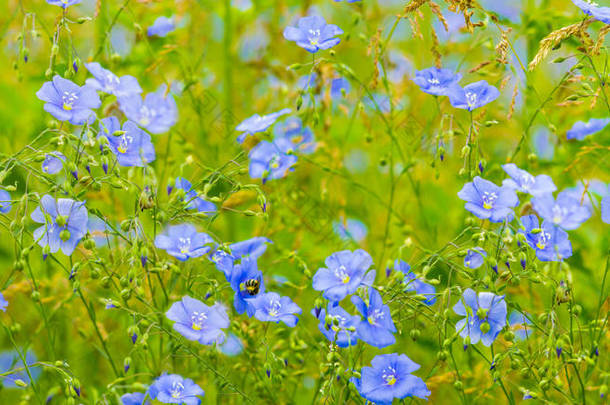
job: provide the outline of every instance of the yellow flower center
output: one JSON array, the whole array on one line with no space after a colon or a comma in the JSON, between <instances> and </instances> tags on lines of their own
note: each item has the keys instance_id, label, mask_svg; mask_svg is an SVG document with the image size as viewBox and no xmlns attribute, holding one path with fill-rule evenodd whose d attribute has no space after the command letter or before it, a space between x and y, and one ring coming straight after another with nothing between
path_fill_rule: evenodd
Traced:
<instances>
[{"instance_id":1,"label":"yellow flower center","mask_svg":"<svg viewBox=\"0 0 610 405\"><path fill-rule=\"evenodd\" d=\"M72 104L64 103L63 105L63 109L67 111L71 111L73 107L72 108Z\"/></svg>"},{"instance_id":2,"label":"yellow flower center","mask_svg":"<svg viewBox=\"0 0 610 405\"><path fill-rule=\"evenodd\" d=\"M202 329L201 325L197 324L198 323L193 323L192 325L192 329L196 331L200 331Z\"/></svg>"}]
</instances>

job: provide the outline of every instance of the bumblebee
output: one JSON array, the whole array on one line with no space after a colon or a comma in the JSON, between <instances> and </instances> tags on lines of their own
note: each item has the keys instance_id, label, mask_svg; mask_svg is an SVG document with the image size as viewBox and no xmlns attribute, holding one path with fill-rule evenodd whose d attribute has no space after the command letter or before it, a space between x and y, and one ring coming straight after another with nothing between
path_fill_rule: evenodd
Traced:
<instances>
[{"instance_id":1,"label":"bumblebee","mask_svg":"<svg viewBox=\"0 0 610 405\"><path fill-rule=\"evenodd\" d=\"M257 294L258 294L260 287L260 281L257 279L248 279L245 283L245 288L249 295L253 296Z\"/></svg>"}]
</instances>

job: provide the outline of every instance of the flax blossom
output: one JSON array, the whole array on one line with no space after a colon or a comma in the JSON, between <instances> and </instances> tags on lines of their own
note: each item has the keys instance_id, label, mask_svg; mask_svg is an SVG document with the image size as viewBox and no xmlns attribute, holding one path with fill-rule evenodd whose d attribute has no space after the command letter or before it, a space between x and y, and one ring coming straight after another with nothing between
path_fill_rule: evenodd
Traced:
<instances>
[{"instance_id":1,"label":"flax blossom","mask_svg":"<svg viewBox=\"0 0 610 405\"><path fill-rule=\"evenodd\" d=\"M40 201L40 206L33 211L31 215L32 220L43 225L33 232L34 239L43 249L44 254L51 253L55 253L60 249L65 255L70 256L80 241L85 235L87 231L88 215L85 203L66 198L62 198L55 200L51 195L44 195Z\"/></svg>"},{"instance_id":2,"label":"flax blossom","mask_svg":"<svg viewBox=\"0 0 610 405\"><path fill-rule=\"evenodd\" d=\"M413 82L418 85L423 92L437 96L446 96L450 88L461 80L462 74L456 73L449 69L441 69L434 67L418 71L417 72Z\"/></svg>"},{"instance_id":3,"label":"flax blossom","mask_svg":"<svg viewBox=\"0 0 610 405\"><path fill-rule=\"evenodd\" d=\"M454 85L449 88L446 93L450 100L452 106L456 108L472 111L494 101L500 94L499 90L495 87L483 80L478 82L472 83L462 88L458 85Z\"/></svg>"},{"instance_id":4,"label":"flax blossom","mask_svg":"<svg viewBox=\"0 0 610 405\"><path fill-rule=\"evenodd\" d=\"M313 289L320 291L324 291L323 296L330 301L337 302L349 295L354 293L363 282L370 283L371 273L365 280L365 274L372 264L372 258L366 251L359 249L353 252L347 250L334 253L325 260L326 267L319 269L313 277Z\"/></svg>"},{"instance_id":5,"label":"flax blossom","mask_svg":"<svg viewBox=\"0 0 610 405\"><path fill-rule=\"evenodd\" d=\"M311 53L316 53L317 51L331 48L338 44L341 40L335 37L344 33L337 25L330 24L326 24L326 21L321 16L309 16L300 18L297 23L297 27L286 27L283 34L285 39L296 42L296 44Z\"/></svg>"},{"instance_id":6,"label":"flax blossom","mask_svg":"<svg viewBox=\"0 0 610 405\"><path fill-rule=\"evenodd\" d=\"M361 370L361 378L354 377L350 380L356 387L361 396L367 400L379 405L391 405L395 398L400 399L408 397L414 397L425 399L431 394L423 380L411 374L420 368L418 364L409 359L406 355L393 353L394 354L385 354L376 356L371 363L372 367L363 367Z\"/></svg>"},{"instance_id":7,"label":"flax blossom","mask_svg":"<svg viewBox=\"0 0 610 405\"><path fill-rule=\"evenodd\" d=\"M453 309L456 314L466 317L456 323L456 331L464 338L468 337L471 344L475 344L480 341L486 346L490 346L506 324L507 310L507 306L503 296L499 296L489 292L482 292L478 294L473 290L469 288L464 291L459 301L454 305Z\"/></svg>"},{"instance_id":8,"label":"flax blossom","mask_svg":"<svg viewBox=\"0 0 610 405\"><path fill-rule=\"evenodd\" d=\"M393 334L397 331L392 319L389 307L383 303L381 296L377 290L371 288L369 291L369 299L368 306L360 296L352 296L351 301L358 311L363 317L356 328L359 338L363 341L375 347L382 348L394 344L396 340Z\"/></svg>"},{"instance_id":9,"label":"flax blossom","mask_svg":"<svg viewBox=\"0 0 610 405\"><path fill-rule=\"evenodd\" d=\"M197 341L203 345L220 344L224 342L225 334L221 329L226 329L229 325L229 319L223 306L219 304L208 306L199 301L188 296L184 296L182 300L174 303L166 313L167 318L175 322L172 328L189 340Z\"/></svg>"},{"instance_id":10,"label":"flax blossom","mask_svg":"<svg viewBox=\"0 0 610 405\"><path fill-rule=\"evenodd\" d=\"M150 397L162 403L171 404L196 405L202 404L200 397L204 397L204 390L202 389L190 379L181 376L176 374L163 374L156 379L149 389Z\"/></svg>"},{"instance_id":11,"label":"flax blossom","mask_svg":"<svg viewBox=\"0 0 610 405\"><path fill-rule=\"evenodd\" d=\"M182 225L169 226L165 233L158 235L155 239L155 247L166 250L168 254L175 257L181 261L202 256L210 251L213 240L208 234L197 232L195 227L190 224L180 224Z\"/></svg>"},{"instance_id":12,"label":"flax blossom","mask_svg":"<svg viewBox=\"0 0 610 405\"><path fill-rule=\"evenodd\" d=\"M504 185L500 187L489 181L476 176L472 182L465 184L458 194L458 197L466 201L465 208L476 216L481 219L488 219L492 222L502 222L505 220L511 221L513 217L513 208L517 206L519 201L515 192L512 188Z\"/></svg>"},{"instance_id":13,"label":"flax blossom","mask_svg":"<svg viewBox=\"0 0 610 405\"><path fill-rule=\"evenodd\" d=\"M77 125L81 125L86 122L90 122L95 119L95 113L91 110L101 106L101 100L93 87L86 85L81 87L68 80L56 75L52 81L46 82L36 94L40 100L45 101L44 110L51 114L59 121L68 121L72 124Z\"/></svg>"},{"instance_id":14,"label":"flax blossom","mask_svg":"<svg viewBox=\"0 0 610 405\"><path fill-rule=\"evenodd\" d=\"M302 312L301 308L297 305L288 297L282 297L278 294L273 292L267 292L269 293L259 294L257 298L252 302L255 309L254 317L261 321L278 323L281 321L290 327L295 327L298 321L298 317L294 314L301 314Z\"/></svg>"}]
</instances>

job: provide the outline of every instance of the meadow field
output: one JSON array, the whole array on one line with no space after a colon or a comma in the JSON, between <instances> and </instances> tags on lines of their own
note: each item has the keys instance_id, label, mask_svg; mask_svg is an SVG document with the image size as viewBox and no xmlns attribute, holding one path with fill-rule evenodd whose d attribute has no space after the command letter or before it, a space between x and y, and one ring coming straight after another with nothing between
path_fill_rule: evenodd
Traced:
<instances>
[{"instance_id":1,"label":"meadow field","mask_svg":"<svg viewBox=\"0 0 610 405\"><path fill-rule=\"evenodd\" d=\"M610 136L609 63L610 3L569 0L3 0L0 5L1 64L0 73L0 404L111 404L115 405L197 404L606 404L609 384Z\"/></svg>"}]
</instances>

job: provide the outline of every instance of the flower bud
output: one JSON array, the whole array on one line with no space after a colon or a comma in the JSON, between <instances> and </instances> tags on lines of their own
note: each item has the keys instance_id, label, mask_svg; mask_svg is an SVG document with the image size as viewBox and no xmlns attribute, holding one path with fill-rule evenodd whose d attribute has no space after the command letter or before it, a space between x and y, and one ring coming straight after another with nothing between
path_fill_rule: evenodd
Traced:
<instances>
[{"instance_id":1,"label":"flower bud","mask_svg":"<svg viewBox=\"0 0 610 405\"><path fill-rule=\"evenodd\" d=\"M463 158L467 155L468 155L470 151L470 147L467 145L466 145L462 148L461 153L461 157Z\"/></svg>"},{"instance_id":2,"label":"flower bud","mask_svg":"<svg viewBox=\"0 0 610 405\"><path fill-rule=\"evenodd\" d=\"M21 271L24 269L25 265L25 261L23 260L18 260L14 262L13 268L17 271Z\"/></svg>"},{"instance_id":3,"label":"flower bud","mask_svg":"<svg viewBox=\"0 0 610 405\"><path fill-rule=\"evenodd\" d=\"M56 217L55 221L58 226L62 227L66 225L67 221L67 217L62 215L60 215Z\"/></svg>"},{"instance_id":4,"label":"flower bud","mask_svg":"<svg viewBox=\"0 0 610 405\"><path fill-rule=\"evenodd\" d=\"M124 300L128 300L131 296L131 290L129 289L123 289L121 292L121 296Z\"/></svg>"},{"instance_id":5,"label":"flower bud","mask_svg":"<svg viewBox=\"0 0 610 405\"><path fill-rule=\"evenodd\" d=\"M31 293L31 297L33 301L38 302L40 299L40 293L36 290Z\"/></svg>"},{"instance_id":6,"label":"flower bud","mask_svg":"<svg viewBox=\"0 0 610 405\"><path fill-rule=\"evenodd\" d=\"M60 239L65 242L69 240L71 236L70 232L66 229L65 229L61 231L59 237L60 235Z\"/></svg>"},{"instance_id":7,"label":"flower bud","mask_svg":"<svg viewBox=\"0 0 610 405\"><path fill-rule=\"evenodd\" d=\"M128 232L131 227L131 221L128 219L124 220L120 223L121 230L124 232Z\"/></svg>"}]
</instances>

